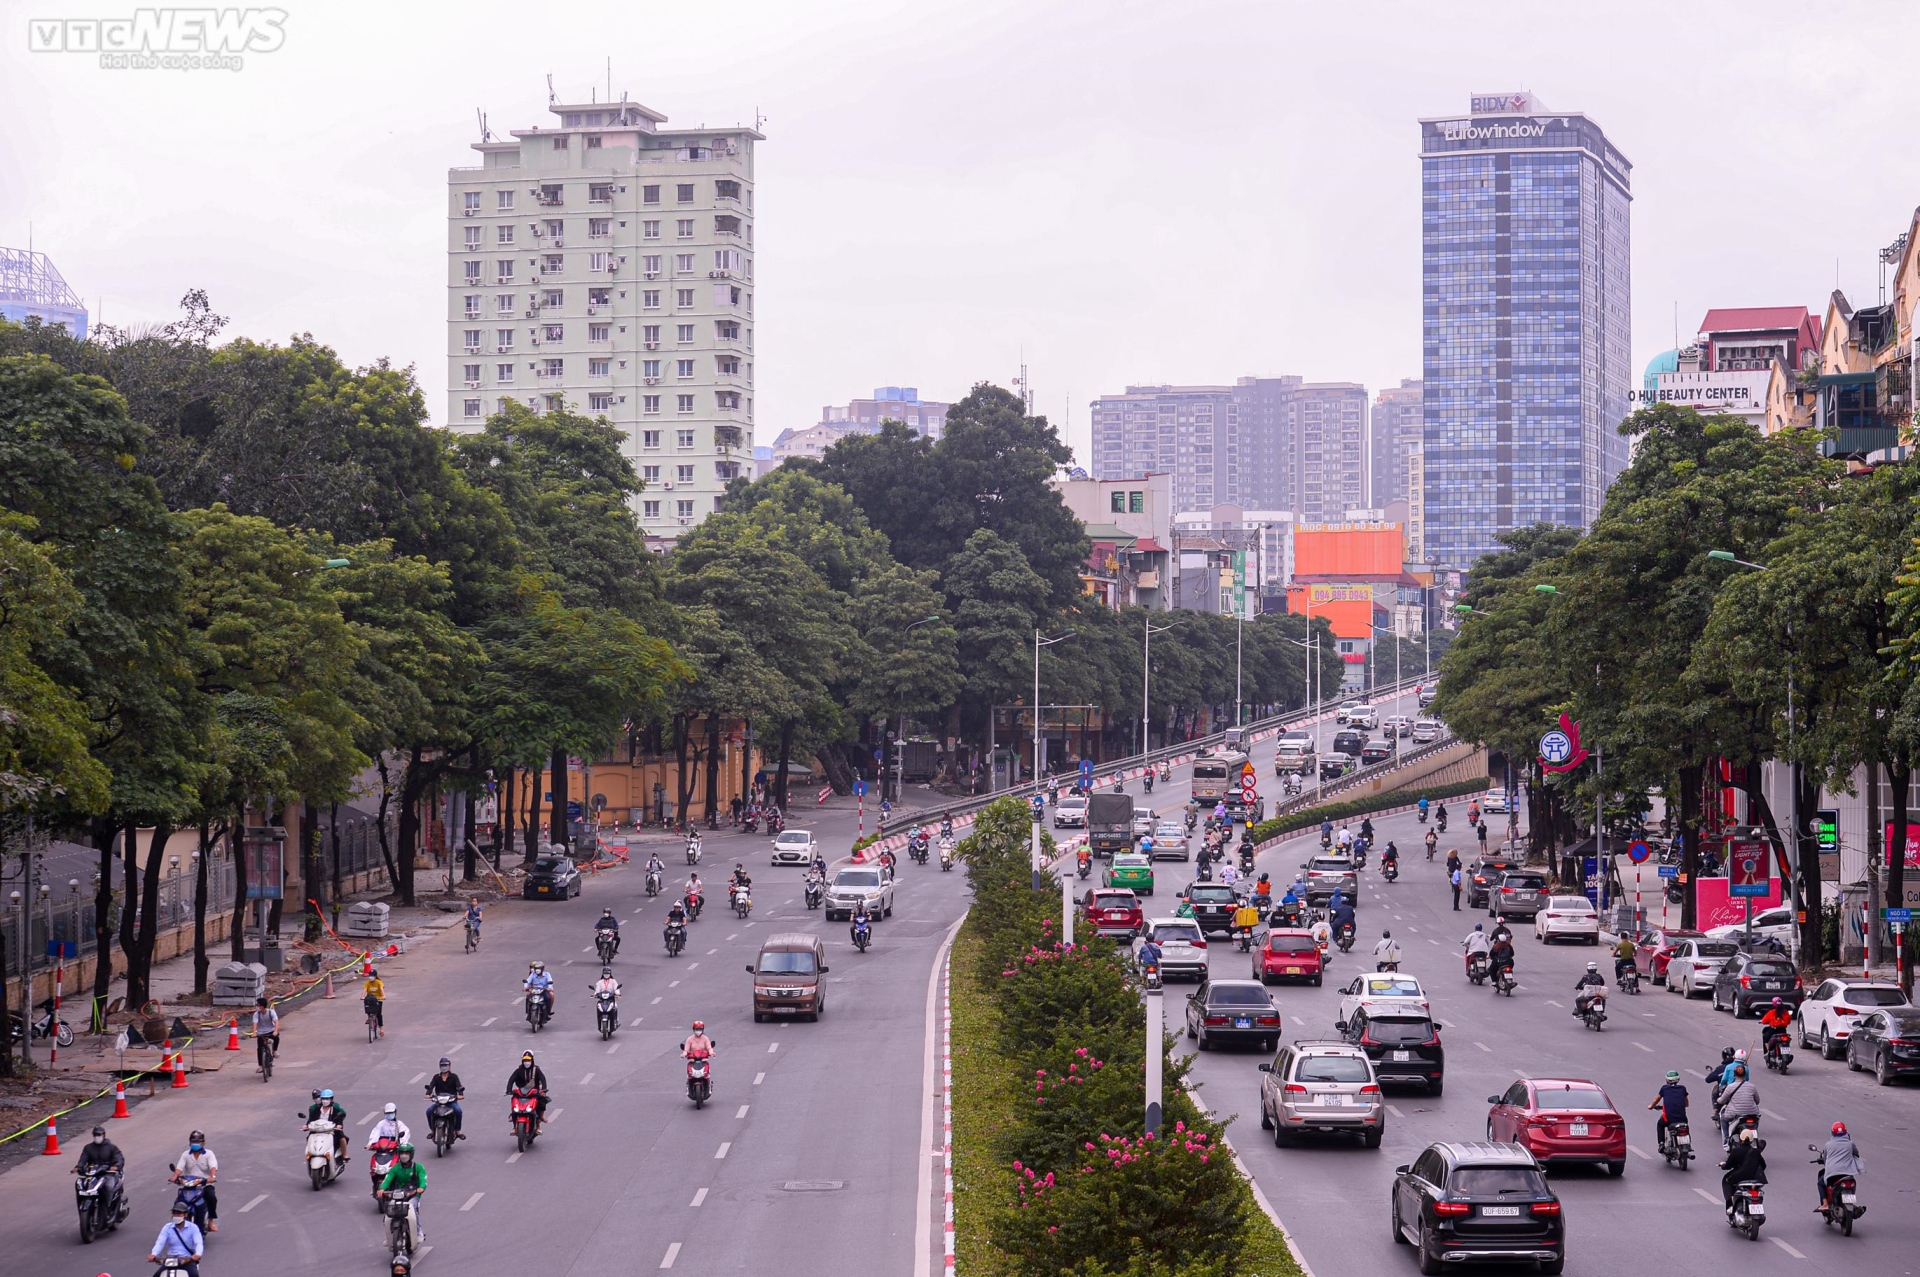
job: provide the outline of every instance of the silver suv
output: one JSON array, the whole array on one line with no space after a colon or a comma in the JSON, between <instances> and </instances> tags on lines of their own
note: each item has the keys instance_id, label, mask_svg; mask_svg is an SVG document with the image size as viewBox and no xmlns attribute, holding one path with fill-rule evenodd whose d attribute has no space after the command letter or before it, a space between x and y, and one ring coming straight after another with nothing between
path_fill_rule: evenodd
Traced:
<instances>
[{"instance_id":1,"label":"silver suv","mask_svg":"<svg viewBox=\"0 0 1920 1277\"><path fill-rule=\"evenodd\" d=\"M1382 1092L1366 1051L1339 1041L1304 1040L1281 1046L1273 1062L1261 1064L1261 1126L1273 1132L1275 1145L1284 1146L1301 1132L1320 1131L1359 1134L1367 1148L1378 1148L1384 1133L1386 1114Z\"/></svg>"},{"instance_id":2,"label":"silver suv","mask_svg":"<svg viewBox=\"0 0 1920 1277\"><path fill-rule=\"evenodd\" d=\"M1497 888L1490 895L1489 910L1503 915L1531 917L1545 907L1549 893L1547 880L1542 873L1532 870L1509 870L1501 878Z\"/></svg>"},{"instance_id":3,"label":"silver suv","mask_svg":"<svg viewBox=\"0 0 1920 1277\"><path fill-rule=\"evenodd\" d=\"M1342 892L1350 903L1357 905L1357 872L1351 857L1340 855L1320 855L1303 864L1306 874L1306 892L1309 903L1320 903L1331 897L1336 890Z\"/></svg>"},{"instance_id":4,"label":"silver suv","mask_svg":"<svg viewBox=\"0 0 1920 1277\"><path fill-rule=\"evenodd\" d=\"M1143 937L1133 945L1136 955L1141 944L1151 938L1161 949L1160 965L1163 980L1182 978L1204 980L1208 972L1208 949L1199 924L1191 918L1158 917L1146 919Z\"/></svg>"},{"instance_id":5,"label":"silver suv","mask_svg":"<svg viewBox=\"0 0 1920 1277\"><path fill-rule=\"evenodd\" d=\"M894 905L894 885L879 865L842 867L834 876L827 889L824 905L828 920L850 918L856 903L864 899L869 913L876 918L891 916Z\"/></svg>"}]
</instances>

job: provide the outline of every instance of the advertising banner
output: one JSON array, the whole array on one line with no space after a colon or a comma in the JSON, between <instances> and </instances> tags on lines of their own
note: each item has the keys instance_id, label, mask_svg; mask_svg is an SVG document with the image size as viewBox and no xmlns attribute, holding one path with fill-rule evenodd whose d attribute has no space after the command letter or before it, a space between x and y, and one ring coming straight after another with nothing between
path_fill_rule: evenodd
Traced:
<instances>
[{"instance_id":1,"label":"advertising banner","mask_svg":"<svg viewBox=\"0 0 1920 1277\"><path fill-rule=\"evenodd\" d=\"M1702 931L1716 926L1742 923L1746 915L1746 898L1736 898L1729 893L1727 878L1694 878L1693 885L1696 895L1697 925ZM1768 879L1768 895L1751 897L1755 914L1783 903L1781 879Z\"/></svg>"}]
</instances>

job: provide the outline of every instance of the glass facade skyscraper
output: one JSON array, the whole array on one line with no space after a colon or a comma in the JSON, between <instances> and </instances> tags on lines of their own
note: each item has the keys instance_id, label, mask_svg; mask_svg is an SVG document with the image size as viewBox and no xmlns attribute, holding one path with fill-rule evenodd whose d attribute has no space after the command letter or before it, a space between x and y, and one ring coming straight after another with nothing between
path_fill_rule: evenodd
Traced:
<instances>
[{"instance_id":1,"label":"glass facade skyscraper","mask_svg":"<svg viewBox=\"0 0 1920 1277\"><path fill-rule=\"evenodd\" d=\"M1423 457L1426 548L1429 562L1462 570L1496 546L1497 534L1537 521L1585 529L1598 514L1608 486L1627 464L1630 444L1616 430L1630 408L1630 164L1589 118L1543 110L1528 93L1474 97L1467 117L1421 120L1423 289Z\"/></svg>"}]
</instances>

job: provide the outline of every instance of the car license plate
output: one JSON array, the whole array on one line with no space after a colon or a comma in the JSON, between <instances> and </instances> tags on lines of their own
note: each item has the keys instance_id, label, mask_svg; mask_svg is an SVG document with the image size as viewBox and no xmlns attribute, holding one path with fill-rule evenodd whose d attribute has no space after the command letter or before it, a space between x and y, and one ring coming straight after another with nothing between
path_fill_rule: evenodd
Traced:
<instances>
[{"instance_id":1,"label":"car license plate","mask_svg":"<svg viewBox=\"0 0 1920 1277\"><path fill-rule=\"evenodd\" d=\"M1407 1050L1392 1050L1390 1058L1396 1062L1406 1062L1411 1060L1411 1052Z\"/></svg>"},{"instance_id":2,"label":"car license plate","mask_svg":"<svg viewBox=\"0 0 1920 1277\"><path fill-rule=\"evenodd\" d=\"M1239 1028L1248 1028L1251 1024L1250 1018L1246 1017L1237 1017L1234 1022L1234 1027Z\"/></svg>"},{"instance_id":3,"label":"car license plate","mask_svg":"<svg viewBox=\"0 0 1920 1277\"><path fill-rule=\"evenodd\" d=\"M1517 1217L1519 1213L1519 1206L1486 1206L1480 1208L1480 1213L1487 1217Z\"/></svg>"},{"instance_id":4,"label":"car license plate","mask_svg":"<svg viewBox=\"0 0 1920 1277\"><path fill-rule=\"evenodd\" d=\"M1286 968L1286 974L1293 975L1298 975L1303 973L1302 968L1298 966L1290 966Z\"/></svg>"},{"instance_id":5,"label":"car license plate","mask_svg":"<svg viewBox=\"0 0 1920 1277\"><path fill-rule=\"evenodd\" d=\"M550 887L542 885L544 886L538 886L537 891L542 894L546 894L550 892Z\"/></svg>"},{"instance_id":6,"label":"car license plate","mask_svg":"<svg viewBox=\"0 0 1920 1277\"><path fill-rule=\"evenodd\" d=\"M1690 1134L1685 1132L1681 1132L1676 1135L1676 1141L1679 1146L1686 1147L1690 1147Z\"/></svg>"},{"instance_id":7,"label":"car license plate","mask_svg":"<svg viewBox=\"0 0 1920 1277\"><path fill-rule=\"evenodd\" d=\"M1582 1122L1571 1123L1569 1130L1571 1136L1586 1136L1589 1132L1589 1124Z\"/></svg>"},{"instance_id":8,"label":"car license plate","mask_svg":"<svg viewBox=\"0 0 1920 1277\"><path fill-rule=\"evenodd\" d=\"M1345 1106L1349 1101L1349 1097L1343 1094L1324 1094L1318 1097L1318 1103L1323 1106Z\"/></svg>"}]
</instances>

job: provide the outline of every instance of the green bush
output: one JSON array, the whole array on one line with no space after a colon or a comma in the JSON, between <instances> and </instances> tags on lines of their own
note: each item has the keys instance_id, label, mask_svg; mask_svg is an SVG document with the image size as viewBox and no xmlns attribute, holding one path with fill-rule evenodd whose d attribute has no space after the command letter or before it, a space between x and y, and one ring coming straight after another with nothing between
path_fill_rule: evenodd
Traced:
<instances>
[{"instance_id":1,"label":"green bush","mask_svg":"<svg viewBox=\"0 0 1920 1277\"><path fill-rule=\"evenodd\" d=\"M1053 942L1051 917L1041 923L1042 941L1048 946L1033 945L999 973L1003 985L996 995L1004 1051L1015 1059L1030 1060L1053 1055L1061 1044L1088 1045L1090 1037L1140 1043L1133 1058L1144 1054L1145 1016L1139 995L1115 946L1110 940L1064 948Z\"/></svg>"},{"instance_id":2,"label":"green bush","mask_svg":"<svg viewBox=\"0 0 1920 1277\"><path fill-rule=\"evenodd\" d=\"M1339 822L1345 819L1405 805L1421 796L1434 800L1463 796L1487 790L1491 783L1489 779L1482 778L1440 785L1384 792L1362 798L1328 803L1273 818L1254 826L1254 837L1258 843L1283 835L1317 827L1325 820Z\"/></svg>"}]
</instances>

